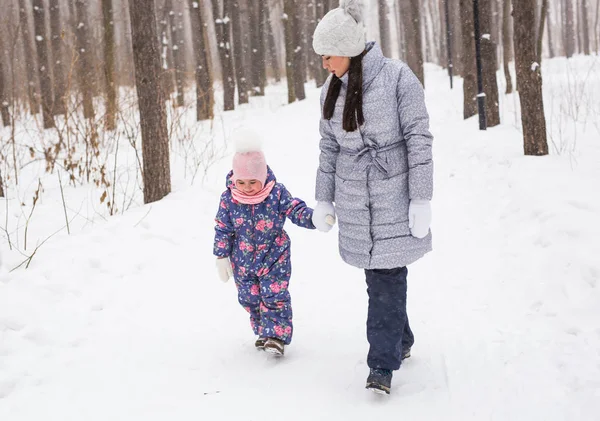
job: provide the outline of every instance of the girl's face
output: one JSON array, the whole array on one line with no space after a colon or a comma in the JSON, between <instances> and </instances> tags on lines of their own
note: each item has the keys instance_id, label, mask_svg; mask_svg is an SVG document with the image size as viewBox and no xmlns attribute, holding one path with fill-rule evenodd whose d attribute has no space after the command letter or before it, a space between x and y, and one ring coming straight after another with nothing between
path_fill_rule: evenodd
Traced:
<instances>
[{"instance_id":1,"label":"girl's face","mask_svg":"<svg viewBox=\"0 0 600 421\"><path fill-rule=\"evenodd\" d=\"M323 68L330 72L334 74L340 79L348 70L350 66L350 57L334 56L328 56L324 55L326 56L322 56L322 62Z\"/></svg>"},{"instance_id":2,"label":"girl's face","mask_svg":"<svg viewBox=\"0 0 600 421\"><path fill-rule=\"evenodd\" d=\"M248 196L252 196L256 194L261 191L262 187L262 183L255 179L237 179L235 183L236 188Z\"/></svg>"}]
</instances>

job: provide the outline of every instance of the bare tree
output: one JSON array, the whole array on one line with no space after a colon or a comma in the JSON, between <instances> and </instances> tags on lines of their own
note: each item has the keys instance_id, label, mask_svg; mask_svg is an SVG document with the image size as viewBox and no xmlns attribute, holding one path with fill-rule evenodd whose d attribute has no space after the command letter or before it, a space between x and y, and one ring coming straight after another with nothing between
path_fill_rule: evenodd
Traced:
<instances>
[{"instance_id":1,"label":"bare tree","mask_svg":"<svg viewBox=\"0 0 600 421\"><path fill-rule=\"evenodd\" d=\"M43 0L33 0L33 10L36 46L38 62L38 73L40 81L43 122L44 128L46 129L55 127L53 116L53 107L52 84L50 58L46 27L45 6Z\"/></svg>"},{"instance_id":2,"label":"bare tree","mask_svg":"<svg viewBox=\"0 0 600 421\"><path fill-rule=\"evenodd\" d=\"M231 7L233 24L232 27L234 46L233 44L233 50L235 65L235 69L238 92L238 104L245 104L249 102L248 95L248 80L246 76L248 65L245 60L243 37L242 31L243 31L240 8L240 0L232 0Z\"/></svg>"},{"instance_id":3,"label":"bare tree","mask_svg":"<svg viewBox=\"0 0 600 421\"><path fill-rule=\"evenodd\" d=\"M31 114L38 114L40 108L39 97L37 93L37 80L38 80L35 61L36 52L31 33L28 15L29 8L31 3L26 0L19 0L19 23L21 31L22 42L24 50L24 54L27 82L27 88L30 110Z\"/></svg>"},{"instance_id":4,"label":"bare tree","mask_svg":"<svg viewBox=\"0 0 600 421\"><path fill-rule=\"evenodd\" d=\"M595 37L596 39L596 55L600 55L600 18L600 0L596 0L596 23L594 23L594 31L596 35Z\"/></svg>"},{"instance_id":5,"label":"bare tree","mask_svg":"<svg viewBox=\"0 0 600 421\"><path fill-rule=\"evenodd\" d=\"M314 57L313 62L314 70L313 68L314 77L317 87L321 87L325 82L328 76L328 73L323 67L321 58L315 54L311 54ZM317 25L325 14L325 0L316 0L314 3L314 11L315 17L313 25L311 29L311 34L314 33Z\"/></svg>"},{"instance_id":6,"label":"bare tree","mask_svg":"<svg viewBox=\"0 0 600 421\"><path fill-rule=\"evenodd\" d=\"M297 0L289 0L293 8L290 16L292 25L294 48L294 61L295 93L297 100L304 100L306 97L304 84L306 79L306 67L304 59L304 50L302 47L302 24L298 10Z\"/></svg>"},{"instance_id":7,"label":"bare tree","mask_svg":"<svg viewBox=\"0 0 600 421\"><path fill-rule=\"evenodd\" d=\"M294 11L294 5L293 0L283 0L284 10L283 20L285 43L285 51L286 69L288 93L288 103L293 103L296 99L296 94L295 90L296 86L295 64L294 60L295 56L294 51L295 46L294 37L294 27L293 23Z\"/></svg>"},{"instance_id":8,"label":"bare tree","mask_svg":"<svg viewBox=\"0 0 600 421\"><path fill-rule=\"evenodd\" d=\"M566 56L570 58L574 55L575 51L574 13L573 8L572 0L563 0L563 8L565 16L565 20L564 24L565 30L565 48Z\"/></svg>"},{"instance_id":9,"label":"bare tree","mask_svg":"<svg viewBox=\"0 0 600 421\"><path fill-rule=\"evenodd\" d=\"M222 76L224 91L224 110L226 111L235 109L235 79L232 53L230 48L231 44L230 27L231 16L230 15L230 4L231 0L222 0L223 4L222 9L219 0L212 0L213 16L215 20L215 26L219 55L222 71Z\"/></svg>"},{"instance_id":10,"label":"bare tree","mask_svg":"<svg viewBox=\"0 0 600 421\"><path fill-rule=\"evenodd\" d=\"M505 93L510 95L513 91L512 77L510 71L509 64L512 59L512 39L510 31L512 18L511 15L511 0L503 0L503 16L502 33L503 55L503 66L506 82L506 89Z\"/></svg>"},{"instance_id":11,"label":"bare tree","mask_svg":"<svg viewBox=\"0 0 600 421\"><path fill-rule=\"evenodd\" d=\"M161 70L161 57L159 48L154 1L138 0L130 0L130 18L132 27L133 57L134 61L136 86L139 108L142 139L144 194L144 202L149 203L159 200L171 192L169 146L164 92L161 86L160 78Z\"/></svg>"},{"instance_id":12,"label":"bare tree","mask_svg":"<svg viewBox=\"0 0 600 421\"><path fill-rule=\"evenodd\" d=\"M542 57L543 42L544 32L544 28L547 18L546 18L548 10L548 0L541 0L542 2L540 14L538 22L539 23L537 31L536 51L537 59L537 63L541 65Z\"/></svg>"},{"instance_id":13,"label":"bare tree","mask_svg":"<svg viewBox=\"0 0 600 421\"><path fill-rule=\"evenodd\" d=\"M420 5L419 0L407 0L400 2L400 15L403 23L406 52L406 62L411 69L424 86L424 71L423 66L424 62L422 41L421 18Z\"/></svg>"},{"instance_id":14,"label":"bare tree","mask_svg":"<svg viewBox=\"0 0 600 421\"><path fill-rule=\"evenodd\" d=\"M171 36L171 53L173 58L176 95L176 100L173 104L178 107L184 106L184 84L183 79L185 74L184 61L184 51L183 30L180 18L178 20L178 12L174 7L173 0L167 0L165 5L166 11L168 17Z\"/></svg>"},{"instance_id":15,"label":"bare tree","mask_svg":"<svg viewBox=\"0 0 600 421\"><path fill-rule=\"evenodd\" d=\"M60 4L60 0L49 0L50 11L51 33L52 56L53 62L52 70L54 85L54 94L53 111L54 115L63 115L66 111L65 97L66 93L66 80L64 64L63 39L64 35L61 21Z\"/></svg>"},{"instance_id":16,"label":"bare tree","mask_svg":"<svg viewBox=\"0 0 600 421\"><path fill-rule=\"evenodd\" d=\"M267 18L267 5L264 1L258 3L257 37L257 43L256 47L255 60L257 63L256 69L258 81L258 84L254 86L254 94L258 96L264 96L265 92L266 79L265 48L266 44Z\"/></svg>"},{"instance_id":17,"label":"bare tree","mask_svg":"<svg viewBox=\"0 0 600 421\"><path fill-rule=\"evenodd\" d=\"M159 32L161 51L161 63L163 71L161 75L161 85L164 90L166 99L170 99L172 94L176 91L176 86L172 69L174 69L173 49L172 46L173 43L171 37L169 13L170 9L168 2L165 0L162 4L162 9L160 13L161 18L158 22L160 28Z\"/></svg>"},{"instance_id":18,"label":"bare tree","mask_svg":"<svg viewBox=\"0 0 600 421\"><path fill-rule=\"evenodd\" d=\"M546 24L547 30L548 42L549 54L550 58L554 58L555 56L554 43L552 35L552 25L551 14L549 4L548 2L547 4L546 18L547 22Z\"/></svg>"},{"instance_id":19,"label":"bare tree","mask_svg":"<svg viewBox=\"0 0 600 421\"><path fill-rule=\"evenodd\" d=\"M472 0L460 0L460 7L462 28L463 78L463 87L464 101L463 115L465 119L478 114L478 110L476 101L477 93L477 84L475 59L474 24L474 20Z\"/></svg>"},{"instance_id":20,"label":"bare tree","mask_svg":"<svg viewBox=\"0 0 600 421\"><path fill-rule=\"evenodd\" d=\"M484 92L486 96L486 118L488 127L493 127L500 124L499 105L499 97L496 72L497 70L497 58L495 34L492 30L491 17L492 14L491 5L492 0L479 0L479 4L480 20L482 37L481 42L483 85Z\"/></svg>"},{"instance_id":21,"label":"bare tree","mask_svg":"<svg viewBox=\"0 0 600 421\"><path fill-rule=\"evenodd\" d=\"M281 75L279 59L278 60L279 55L275 44L275 40L271 10L269 9L264 11L267 14L266 19L266 32L267 41L266 39L268 54L268 61L269 67L272 71L272 75L275 79L276 83L281 81Z\"/></svg>"},{"instance_id":22,"label":"bare tree","mask_svg":"<svg viewBox=\"0 0 600 421\"><path fill-rule=\"evenodd\" d=\"M115 80L115 65L116 61L115 52L115 28L113 18L113 0L102 0L102 7L104 34L104 70L106 85L105 89L106 95L106 109L105 122L107 130L115 130L115 121L117 110L117 86Z\"/></svg>"},{"instance_id":23,"label":"bare tree","mask_svg":"<svg viewBox=\"0 0 600 421\"><path fill-rule=\"evenodd\" d=\"M548 148L546 134L546 125L543 100L541 67L536 63L535 38L531 37L531 29L535 24L535 12L536 4L535 0L513 0L514 38L517 80L519 92L525 155L548 155Z\"/></svg>"},{"instance_id":24,"label":"bare tree","mask_svg":"<svg viewBox=\"0 0 600 421\"><path fill-rule=\"evenodd\" d=\"M75 0L75 6L77 17L76 34L77 38L78 68L78 82L83 99L83 104L84 118L91 119L95 117L93 98L93 94L95 90L96 79L95 78L92 54L93 52L88 25L86 0Z\"/></svg>"},{"instance_id":25,"label":"bare tree","mask_svg":"<svg viewBox=\"0 0 600 421\"><path fill-rule=\"evenodd\" d=\"M205 21L202 7L197 0L190 0L191 4L191 15L192 39L194 48L195 64L196 90L196 98L197 120L201 120L212 119L214 115L214 93L212 75L210 68L209 54Z\"/></svg>"},{"instance_id":26,"label":"bare tree","mask_svg":"<svg viewBox=\"0 0 600 421\"><path fill-rule=\"evenodd\" d=\"M11 125L10 112L9 113L10 100L7 83L5 81L6 64L5 64L4 60L0 60L0 111L2 123L5 127ZM0 30L0 46L2 46L2 33ZM2 187L0 183L0 190ZM0 197L4 197L1 194Z\"/></svg>"},{"instance_id":27,"label":"bare tree","mask_svg":"<svg viewBox=\"0 0 600 421\"><path fill-rule=\"evenodd\" d=\"M580 32L582 33L583 49L584 54L590 55L590 46L588 16L588 5L587 0L581 0L581 23Z\"/></svg>"},{"instance_id":28,"label":"bare tree","mask_svg":"<svg viewBox=\"0 0 600 421\"><path fill-rule=\"evenodd\" d=\"M379 21L380 43L381 48L385 57L391 57L391 37L389 17L389 12L388 7L387 0L378 0L378 13Z\"/></svg>"}]
</instances>

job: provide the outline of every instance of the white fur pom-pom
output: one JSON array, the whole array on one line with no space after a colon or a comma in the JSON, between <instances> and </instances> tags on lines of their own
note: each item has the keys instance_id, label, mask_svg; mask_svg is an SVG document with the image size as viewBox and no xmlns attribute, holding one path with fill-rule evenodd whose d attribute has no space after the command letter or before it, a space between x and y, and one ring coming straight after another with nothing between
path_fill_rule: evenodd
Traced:
<instances>
[{"instance_id":1,"label":"white fur pom-pom","mask_svg":"<svg viewBox=\"0 0 600 421\"><path fill-rule=\"evenodd\" d=\"M362 20L362 14L359 0L340 0L340 8L344 9L344 11L352 16L359 24Z\"/></svg>"},{"instance_id":2,"label":"white fur pom-pom","mask_svg":"<svg viewBox=\"0 0 600 421\"><path fill-rule=\"evenodd\" d=\"M259 135L255 131L248 129L241 129L237 130L232 134L231 139L234 145L236 153L241 153L258 151L262 151L262 141Z\"/></svg>"}]
</instances>

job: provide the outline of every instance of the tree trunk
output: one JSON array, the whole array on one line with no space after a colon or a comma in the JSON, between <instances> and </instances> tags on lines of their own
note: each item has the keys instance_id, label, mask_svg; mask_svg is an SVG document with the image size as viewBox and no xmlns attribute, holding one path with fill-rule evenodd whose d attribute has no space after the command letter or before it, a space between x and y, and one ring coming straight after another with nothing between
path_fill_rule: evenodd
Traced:
<instances>
[{"instance_id":1,"label":"tree trunk","mask_svg":"<svg viewBox=\"0 0 600 421\"><path fill-rule=\"evenodd\" d=\"M531 35L531 29L535 23L535 10L536 4L535 0L513 0L514 35L517 81L519 88L520 103L525 155L548 155L548 149L546 134L546 125L543 100L541 67L535 64L537 58L535 52L535 40Z\"/></svg>"},{"instance_id":2,"label":"tree trunk","mask_svg":"<svg viewBox=\"0 0 600 421\"><path fill-rule=\"evenodd\" d=\"M199 121L213 118L214 114L214 93L212 77L209 64L209 55L208 44L206 41L206 27L201 4L196 0L190 0L191 8L191 13L192 39L194 48L195 64L196 92L196 102L197 120Z\"/></svg>"},{"instance_id":3,"label":"tree trunk","mask_svg":"<svg viewBox=\"0 0 600 421\"><path fill-rule=\"evenodd\" d=\"M45 14L45 9L43 0L33 0L33 10L36 46L38 62L38 73L40 81L41 97L40 95L41 102L44 128L46 129L55 127L53 116L53 101L50 56L47 36Z\"/></svg>"},{"instance_id":4,"label":"tree trunk","mask_svg":"<svg viewBox=\"0 0 600 421\"><path fill-rule=\"evenodd\" d=\"M286 74L287 78L288 96L288 103L292 103L296 100L295 85L295 81L294 50L295 42L294 44L293 9L293 0L283 0L284 6L284 14L283 19L285 43Z\"/></svg>"},{"instance_id":5,"label":"tree trunk","mask_svg":"<svg viewBox=\"0 0 600 421\"><path fill-rule=\"evenodd\" d=\"M505 93L509 94L513 92L512 77L510 71L509 64L512 59L512 38L510 32L510 24L512 20L511 13L511 0L503 0L503 18L502 33L503 55L503 66L506 82L506 89Z\"/></svg>"},{"instance_id":6,"label":"tree trunk","mask_svg":"<svg viewBox=\"0 0 600 421\"><path fill-rule=\"evenodd\" d=\"M281 69L280 67L278 51L275 44L275 39L273 29L272 16L270 10L266 10L267 15L267 19L266 23L267 27L267 44L270 67L271 68L276 82L279 83L281 80Z\"/></svg>"},{"instance_id":7,"label":"tree trunk","mask_svg":"<svg viewBox=\"0 0 600 421\"><path fill-rule=\"evenodd\" d=\"M292 24L292 35L294 44L294 48L293 52L294 56L293 61L295 81L295 92L297 100L303 100L306 98L305 91L304 82L306 78L304 73L306 73L304 64L302 46L301 22L297 7L296 0L290 0L292 10L292 14L290 15Z\"/></svg>"},{"instance_id":8,"label":"tree trunk","mask_svg":"<svg viewBox=\"0 0 600 421\"><path fill-rule=\"evenodd\" d=\"M233 23L232 28L234 45L233 46L233 53L234 57L236 78L238 91L238 104L245 104L249 102L248 95L248 80L246 76L248 65L244 59L244 54L242 29L242 22L240 16L240 0L232 0L232 17Z\"/></svg>"},{"instance_id":9,"label":"tree trunk","mask_svg":"<svg viewBox=\"0 0 600 421\"><path fill-rule=\"evenodd\" d=\"M106 85L105 89L106 95L105 125L107 130L114 130L116 127L115 122L117 110L117 87L115 81L115 31L113 19L113 0L102 0L102 5L104 37L104 70Z\"/></svg>"},{"instance_id":10,"label":"tree trunk","mask_svg":"<svg viewBox=\"0 0 600 421\"><path fill-rule=\"evenodd\" d=\"M464 48L462 38L463 26L459 0L449 0L451 3L451 17L452 35L453 57L453 68L454 74L463 76L464 71L464 65L465 59L463 51Z\"/></svg>"},{"instance_id":11,"label":"tree trunk","mask_svg":"<svg viewBox=\"0 0 600 421\"><path fill-rule=\"evenodd\" d=\"M161 86L164 91L166 100L170 100L171 96L176 90L176 86L173 73L171 70L174 68L173 62L171 32L169 27L168 6L168 2L163 3L163 8L160 14L162 17L158 23L160 29L159 44L161 47L161 66L162 70L161 77Z\"/></svg>"},{"instance_id":12,"label":"tree trunk","mask_svg":"<svg viewBox=\"0 0 600 421\"><path fill-rule=\"evenodd\" d=\"M389 12L388 7L387 0L378 0L379 31L380 33L380 45L382 50L385 57L391 57L391 38L389 16Z\"/></svg>"},{"instance_id":13,"label":"tree trunk","mask_svg":"<svg viewBox=\"0 0 600 421\"><path fill-rule=\"evenodd\" d=\"M581 0L581 29L583 41L583 53L586 55L590 55L590 46L588 16L588 5L587 0Z\"/></svg>"},{"instance_id":14,"label":"tree trunk","mask_svg":"<svg viewBox=\"0 0 600 421\"><path fill-rule=\"evenodd\" d=\"M213 14L215 21L215 27L217 38L217 42L222 71L222 76L224 91L224 110L227 111L235 109L235 78L232 52L230 48L231 44L230 29L230 0L223 0L223 7L222 12L220 7L219 0L212 0Z\"/></svg>"},{"instance_id":15,"label":"tree trunk","mask_svg":"<svg viewBox=\"0 0 600 421\"><path fill-rule=\"evenodd\" d=\"M93 96L95 80L92 56L93 49L90 40L90 31L88 31L88 23L86 5L86 0L75 0L76 11L77 15L77 48L79 56L79 61L78 72L79 88L82 94L83 98L84 118L91 119L95 117L93 101Z\"/></svg>"},{"instance_id":16,"label":"tree trunk","mask_svg":"<svg viewBox=\"0 0 600 421\"><path fill-rule=\"evenodd\" d=\"M596 54L600 56L600 4L600 0L597 0L596 4L596 8L595 25L594 23L595 30Z\"/></svg>"},{"instance_id":17,"label":"tree trunk","mask_svg":"<svg viewBox=\"0 0 600 421\"><path fill-rule=\"evenodd\" d=\"M308 81L308 57L307 20L306 8L304 5L305 0L295 0L295 6L296 16L295 23L296 27L295 31L296 35L296 52L299 56L298 63L299 69L301 69L303 85Z\"/></svg>"},{"instance_id":18,"label":"tree trunk","mask_svg":"<svg viewBox=\"0 0 600 421\"><path fill-rule=\"evenodd\" d=\"M476 101L477 93L477 80L476 75L475 52L474 34L473 30L474 26L474 22L472 0L460 0L460 8L462 27L462 43L463 47L462 51L463 55L463 83L464 105L463 112L464 120L478 114L478 110Z\"/></svg>"},{"instance_id":19,"label":"tree trunk","mask_svg":"<svg viewBox=\"0 0 600 421\"><path fill-rule=\"evenodd\" d=\"M315 54L311 47L311 51L315 58L314 62L315 70L314 69L316 84L317 88L320 88L325 82L328 76L327 70L323 68L321 57ZM317 0L315 6L315 23L312 29L313 34L316 27L322 18L325 14L325 0Z\"/></svg>"},{"instance_id":20,"label":"tree trunk","mask_svg":"<svg viewBox=\"0 0 600 421\"><path fill-rule=\"evenodd\" d=\"M173 0L167 0L165 6L169 21L169 25L171 36L171 52L173 59L176 94L176 101L174 102L174 106L181 107L185 105L184 98L184 84L183 80L185 73L183 56L185 52L184 48L183 33L183 28L179 18L177 18L178 14L173 4Z\"/></svg>"},{"instance_id":21,"label":"tree trunk","mask_svg":"<svg viewBox=\"0 0 600 421\"><path fill-rule=\"evenodd\" d=\"M11 126L10 111L9 113L10 99L8 93L8 88L7 84L4 79L5 71L5 64L4 60L0 60L0 111L2 123L5 126ZM2 33L0 33L0 45L2 45L1 39Z\"/></svg>"},{"instance_id":22,"label":"tree trunk","mask_svg":"<svg viewBox=\"0 0 600 421\"><path fill-rule=\"evenodd\" d=\"M569 58L573 56L575 52L575 43L574 20L574 14L572 0L564 0L563 6L565 11L565 44L566 56Z\"/></svg>"},{"instance_id":23,"label":"tree trunk","mask_svg":"<svg viewBox=\"0 0 600 421\"><path fill-rule=\"evenodd\" d=\"M408 0L400 3L400 14L404 29L404 35L406 47L406 63L411 69L424 86L423 56L421 22L419 0Z\"/></svg>"},{"instance_id":24,"label":"tree trunk","mask_svg":"<svg viewBox=\"0 0 600 421\"><path fill-rule=\"evenodd\" d=\"M30 2L27 0L19 0L19 25L21 29L21 33L24 50L25 64L27 80L27 89L30 111L33 114L39 114L40 104L39 97L37 91L37 69L35 61L36 51L32 38L29 23L28 12Z\"/></svg>"},{"instance_id":25,"label":"tree trunk","mask_svg":"<svg viewBox=\"0 0 600 421\"><path fill-rule=\"evenodd\" d=\"M548 4L548 0L542 0L542 4L541 9L539 20L539 25L537 33L536 52L537 59L537 63L541 65L542 57L543 44L544 30L545 23L547 19Z\"/></svg>"},{"instance_id":26,"label":"tree trunk","mask_svg":"<svg viewBox=\"0 0 600 421\"><path fill-rule=\"evenodd\" d=\"M552 35L552 23L550 10L549 6L549 2L548 4L546 14L546 22L548 41L549 55L550 59L555 57L554 45Z\"/></svg>"},{"instance_id":27,"label":"tree trunk","mask_svg":"<svg viewBox=\"0 0 600 421\"><path fill-rule=\"evenodd\" d=\"M255 55L255 59L257 62L257 69L258 85L254 87L254 95L261 96L265 96L266 76L265 54L266 36L265 32L266 30L267 8L265 2L258 2L258 11L257 34L257 51Z\"/></svg>"},{"instance_id":28,"label":"tree trunk","mask_svg":"<svg viewBox=\"0 0 600 421\"><path fill-rule=\"evenodd\" d=\"M161 68L161 58L158 39L154 1L138 0L130 0L130 17L132 28L133 55L136 78L135 76L138 99L142 140L144 193L144 203L150 203L161 199L171 191L169 147L165 100L160 80Z\"/></svg>"},{"instance_id":29,"label":"tree trunk","mask_svg":"<svg viewBox=\"0 0 600 421\"><path fill-rule=\"evenodd\" d=\"M487 127L493 127L500 124L499 107L499 97L496 72L497 70L497 53L496 51L497 45L495 41L495 34L492 30L491 19L491 0L479 0L480 29L482 36L480 41L481 43L483 90L486 96L486 113Z\"/></svg>"},{"instance_id":30,"label":"tree trunk","mask_svg":"<svg viewBox=\"0 0 600 421\"><path fill-rule=\"evenodd\" d=\"M52 71L54 84L53 115L62 115L66 113L65 94L67 94L65 72L63 60L63 34L60 10L60 0L49 0L50 12L51 34L52 55L53 63Z\"/></svg>"}]
</instances>

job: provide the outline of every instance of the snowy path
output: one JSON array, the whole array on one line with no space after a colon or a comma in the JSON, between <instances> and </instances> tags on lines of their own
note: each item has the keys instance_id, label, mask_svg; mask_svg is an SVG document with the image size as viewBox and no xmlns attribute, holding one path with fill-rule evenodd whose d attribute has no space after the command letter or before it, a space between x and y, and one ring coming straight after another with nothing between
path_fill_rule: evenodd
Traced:
<instances>
[{"instance_id":1,"label":"snowy path","mask_svg":"<svg viewBox=\"0 0 600 421\"><path fill-rule=\"evenodd\" d=\"M196 187L174 193L160 203L131 211L94 228L91 233L59 238L48 250L41 249L31 269L0 278L0 419L8 421L41 420L256 420L275 417L290 420L354 420L377 419L435 420L594 420L600 412L600 303L598 250L600 203L580 194L597 185L599 171L582 158L580 170L560 176L553 171L569 164L564 158L550 157L542 161L523 158L517 130L509 124L480 135L472 129L476 122L460 120L460 89L456 89L449 100L442 72L434 73L428 96L435 140L436 186L434 209L434 252L409 269L409 313L417 341L411 359L395 374L392 397L372 396L363 389L367 373L365 324L367 299L362 271L346 266L338 256L336 234L325 235L290 226L294 269L291 287L295 317L295 338L284 359L276 360L255 351L244 311L237 304L234 285L217 281L212 256L212 220L228 162L217 164L209 176L209 188ZM285 137L270 130L267 146L269 164L292 193L312 203L317 153L316 121L318 110L316 91L311 89L309 99L253 122L257 127L275 125L286 130ZM523 176L544 174L544 180L524 183ZM597 146L588 162L599 161ZM302 145L291 151L289 144Z\"/></svg>"}]
</instances>

